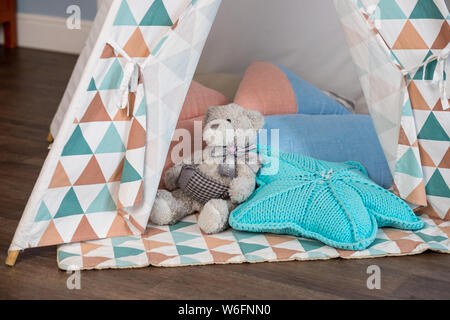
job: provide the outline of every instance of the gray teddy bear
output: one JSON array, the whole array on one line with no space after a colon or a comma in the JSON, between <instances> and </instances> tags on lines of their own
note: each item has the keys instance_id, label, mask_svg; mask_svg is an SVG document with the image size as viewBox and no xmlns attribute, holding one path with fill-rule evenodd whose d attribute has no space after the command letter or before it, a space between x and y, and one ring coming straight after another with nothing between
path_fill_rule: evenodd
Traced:
<instances>
[{"instance_id":1,"label":"gray teddy bear","mask_svg":"<svg viewBox=\"0 0 450 320\"><path fill-rule=\"evenodd\" d=\"M202 231L208 234L220 232L227 228L229 213L239 204L248 199L255 189L255 175L262 164L256 152L256 144L257 132L263 127L264 117L257 111L247 110L235 104L230 104L225 106L215 106L208 109L204 119L203 139L206 143L206 148L190 157L185 158L182 162L173 166L165 173L164 180L167 190L158 190L150 216L153 223L160 225L173 224L188 215L199 212L198 224Z\"/></svg>"}]
</instances>

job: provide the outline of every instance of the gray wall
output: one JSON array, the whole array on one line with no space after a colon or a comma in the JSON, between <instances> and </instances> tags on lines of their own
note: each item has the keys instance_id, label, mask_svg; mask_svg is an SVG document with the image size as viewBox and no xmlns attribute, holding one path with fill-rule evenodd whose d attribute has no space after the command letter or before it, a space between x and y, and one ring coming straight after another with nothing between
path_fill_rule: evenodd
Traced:
<instances>
[{"instance_id":1,"label":"gray wall","mask_svg":"<svg viewBox=\"0 0 450 320\"><path fill-rule=\"evenodd\" d=\"M61 17L67 17L66 11L67 7L71 5L76 5L80 6L81 12L81 18L84 20L94 20L97 9L97 4L96 0L17 0L17 11L23 13L29 13Z\"/></svg>"},{"instance_id":2,"label":"gray wall","mask_svg":"<svg viewBox=\"0 0 450 320\"><path fill-rule=\"evenodd\" d=\"M349 52L348 46L332 1L292 0L275 1L271 0L248 0L240 1L238 7L234 0L223 0L200 61L198 71L203 72L223 72L241 74L252 61L260 60L278 63L286 67L321 89L333 91L355 101L362 106L358 109L365 111L365 102L353 62Z\"/></svg>"},{"instance_id":3,"label":"gray wall","mask_svg":"<svg viewBox=\"0 0 450 320\"><path fill-rule=\"evenodd\" d=\"M83 19L89 20L93 20L95 16L97 9L97 5L95 0L17 0L18 11L25 13L31 13L62 17L66 17L66 8L70 5L75 4L79 5L82 11L82 15ZM448 7L450 7L450 0L444 0ZM231 2L236 0L224 0L224 2ZM245 1L247 0L240 0Z\"/></svg>"}]
</instances>

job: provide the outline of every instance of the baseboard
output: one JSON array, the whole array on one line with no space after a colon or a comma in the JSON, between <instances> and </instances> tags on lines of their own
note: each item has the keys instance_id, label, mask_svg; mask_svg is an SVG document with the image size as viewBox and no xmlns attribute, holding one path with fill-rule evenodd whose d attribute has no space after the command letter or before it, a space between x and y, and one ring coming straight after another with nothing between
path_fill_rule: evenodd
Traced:
<instances>
[{"instance_id":1,"label":"baseboard","mask_svg":"<svg viewBox=\"0 0 450 320\"><path fill-rule=\"evenodd\" d=\"M22 13L17 13L18 33L18 43L19 47L23 47L60 52L76 54L80 53L84 46L92 25L92 21L82 20L81 25L81 29L68 29L66 25L66 18ZM3 44L3 31L0 37L0 44Z\"/></svg>"}]
</instances>

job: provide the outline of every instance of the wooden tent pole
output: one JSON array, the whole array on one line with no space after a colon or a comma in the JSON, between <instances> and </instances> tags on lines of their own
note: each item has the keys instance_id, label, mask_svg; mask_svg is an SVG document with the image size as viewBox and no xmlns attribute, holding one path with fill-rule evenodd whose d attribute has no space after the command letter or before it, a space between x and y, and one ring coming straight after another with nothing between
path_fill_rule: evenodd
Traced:
<instances>
[{"instance_id":1,"label":"wooden tent pole","mask_svg":"<svg viewBox=\"0 0 450 320\"><path fill-rule=\"evenodd\" d=\"M55 140L54 139L51 133L49 133L47 139L48 142L51 143Z\"/></svg>"},{"instance_id":2,"label":"wooden tent pole","mask_svg":"<svg viewBox=\"0 0 450 320\"><path fill-rule=\"evenodd\" d=\"M15 264L17 259L20 252L19 250L14 250L16 251L9 251L8 254L6 261L6 265L13 267Z\"/></svg>"}]
</instances>

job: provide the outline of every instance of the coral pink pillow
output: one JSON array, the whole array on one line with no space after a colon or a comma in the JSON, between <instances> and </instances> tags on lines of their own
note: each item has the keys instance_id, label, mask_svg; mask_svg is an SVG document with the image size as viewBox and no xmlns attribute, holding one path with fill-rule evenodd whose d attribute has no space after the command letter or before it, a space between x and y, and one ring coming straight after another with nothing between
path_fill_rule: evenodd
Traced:
<instances>
[{"instance_id":1,"label":"coral pink pillow","mask_svg":"<svg viewBox=\"0 0 450 320\"><path fill-rule=\"evenodd\" d=\"M177 129L185 129L190 132L191 140L190 144L191 146L191 152L194 152L194 121L202 121L207 109L211 106L225 105L229 103L228 99L221 93L206 87L194 81L192 81L191 85L182 108L177 125ZM173 165L171 158L172 149L181 142L179 141L172 141L165 164L163 174L160 183L160 188L164 188L163 177L166 170ZM184 157L188 155L180 154L180 157Z\"/></svg>"},{"instance_id":2,"label":"coral pink pillow","mask_svg":"<svg viewBox=\"0 0 450 320\"><path fill-rule=\"evenodd\" d=\"M288 69L279 65L266 62L257 61L252 63L246 72L236 94L234 102L248 109L257 110L266 115L295 114L350 114L349 110L332 98Z\"/></svg>"},{"instance_id":3,"label":"coral pink pillow","mask_svg":"<svg viewBox=\"0 0 450 320\"><path fill-rule=\"evenodd\" d=\"M259 111L265 115L286 114L293 114L297 113L297 103L295 94L288 79L281 69L274 64L260 61L255 61L247 69L235 96L235 103L245 108Z\"/></svg>"},{"instance_id":4,"label":"coral pink pillow","mask_svg":"<svg viewBox=\"0 0 450 320\"><path fill-rule=\"evenodd\" d=\"M204 115L209 107L212 106L225 105L229 103L228 99L224 95L219 92L212 89L206 87L195 81L192 81L179 117L179 121L196 118Z\"/></svg>"}]
</instances>

